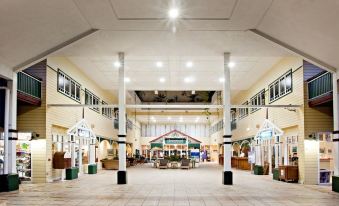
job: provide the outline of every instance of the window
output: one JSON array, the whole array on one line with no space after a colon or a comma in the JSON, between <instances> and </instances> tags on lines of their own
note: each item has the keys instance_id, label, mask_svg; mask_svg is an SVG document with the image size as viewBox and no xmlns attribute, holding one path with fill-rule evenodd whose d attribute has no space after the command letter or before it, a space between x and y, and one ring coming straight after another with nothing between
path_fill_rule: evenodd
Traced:
<instances>
[{"instance_id":1,"label":"window","mask_svg":"<svg viewBox=\"0 0 339 206\"><path fill-rule=\"evenodd\" d=\"M63 94L78 102L80 102L80 99L81 85L74 80L59 69L58 72L58 91Z\"/></svg>"},{"instance_id":2,"label":"window","mask_svg":"<svg viewBox=\"0 0 339 206\"><path fill-rule=\"evenodd\" d=\"M265 89L262 90L251 98L251 105L265 105ZM252 113L260 109L261 108L251 108L251 113Z\"/></svg>"},{"instance_id":3,"label":"window","mask_svg":"<svg viewBox=\"0 0 339 206\"><path fill-rule=\"evenodd\" d=\"M289 70L289 71L280 77L269 85L269 99L270 103L292 92L292 70Z\"/></svg>"},{"instance_id":4,"label":"window","mask_svg":"<svg viewBox=\"0 0 339 206\"><path fill-rule=\"evenodd\" d=\"M248 116L248 108L240 108L239 111L239 119L241 119L247 116ZM248 105L249 104L247 100L246 102L241 105Z\"/></svg>"},{"instance_id":5,"label":"window","mask_svg":"<svg viewBox=\"0 0 339 206\"><path fill-rule=\"evenodd\" d=\"M88 105L99 105L100 100L99 97L98 97L88 90L86 88L85 93L85 104ZM100 113L100 111L98 107L93 107L89 108L91 109L99 113Z\"/></svg>"},{"instance_id":6,"label":"window","mask_svg":"<svg viewBox=\"0 0 339 206\"><path fill-rule=\"evenodd\" d=\"M103 106L102 111L102 115L110 119L112 119L112 108L104 108ZM106 105L108 104L104 101L102 101L102 105Z\"/></svg>"}]
</instances>

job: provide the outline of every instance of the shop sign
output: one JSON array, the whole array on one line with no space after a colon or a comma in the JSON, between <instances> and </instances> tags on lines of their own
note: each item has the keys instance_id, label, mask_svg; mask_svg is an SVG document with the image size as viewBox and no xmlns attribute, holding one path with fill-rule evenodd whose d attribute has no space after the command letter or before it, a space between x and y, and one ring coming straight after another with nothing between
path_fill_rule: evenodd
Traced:
<instances>
[{"instance_id":1,"label":"shop sign","mask_svg":"<svg viewBox=\"0 0 339 206\"><path fill-rule=\"evenodd\" d=\"M272 130L268 130L260 132L260 138L263 140L271 139L272 137Z\"/></svg>"},{"instance_id":2,"label":"shop sign","mask_svg":"<svg viewBox=\"0 0 339 206\"><path fill-rule=\"evenodd\" d=\"M71 153L69 152L65 152L64 157L66 159L72 158L71 157Z\"/></svg>"},{"instance_id":3,"label":"shop sign","mask_svg":"<svg viewBox=\"0 0 339 206\"><path fill-rule=\"evenodd\" d=\"M165 144L186 144L186 139L172 138L166 138L165 140Z\"/></svg>"},{"instance_id":4,"label":"shop sign","mask_svg":"<svg viewBox=\"0 0 339 206\"><path fill-rule=\"evenodd\" d=\"M90 131L86 130L88 129L82 128L78 128L78 136L83 137L90 138Z\"/></svg>"},{"instance_id":5,"label":"shop sign","mask_svg":"<svg viewBox=\"0 0 339 206\"><path fill-rule=\"evenodd\" d=\"M18 134L18 140L28 141L31 140L32 136L32 133L28 132L30 133L26 133L20 132Z\"/></svg>"}]
</instances>

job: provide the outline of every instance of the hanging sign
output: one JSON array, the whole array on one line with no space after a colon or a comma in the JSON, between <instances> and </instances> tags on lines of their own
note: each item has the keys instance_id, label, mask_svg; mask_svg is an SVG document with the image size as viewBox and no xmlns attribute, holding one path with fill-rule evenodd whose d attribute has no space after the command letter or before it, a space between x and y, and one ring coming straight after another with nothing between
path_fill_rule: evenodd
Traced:
<instances>
[{"instance_id":1,"label":"hanging sign","mask_svg":"<svg viewBox=\"0 0 339 206\"><path fill-rule=\"evenodd\" d=\"M166 138L165 140L165 144L186 144L186 139L184 138Z\"/></svg>"},{"instance_id":2,"label":"hanging sign","mask_svg":"<svg viewBox=\"0 0 339 206\"><path fill-rule=\"evenodd\" d=\"M260 132L260 139L265 140L271 139L273 135L272 130L268 130Z\"/></svg>"},{"instance_id":3,"label":"hanging sign","mask_svg":"<svg viewBox=\"0 0 339 206\"><path fill-rule=\"evenodd\" d=\"M90 131L84 128L78 128L78 136L83 137L90 138Z\"/></svg>"}]
</instances>

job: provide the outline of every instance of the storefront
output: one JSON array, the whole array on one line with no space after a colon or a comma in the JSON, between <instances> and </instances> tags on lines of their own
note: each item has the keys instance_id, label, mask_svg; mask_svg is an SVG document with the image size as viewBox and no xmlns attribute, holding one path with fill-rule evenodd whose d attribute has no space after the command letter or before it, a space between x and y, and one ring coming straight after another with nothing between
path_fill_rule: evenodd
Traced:
<instances>
[{"instance_id":1,"label":"storefront","mask_svg":"<svg viewBox=\"0 0 339 206\"><path fill-rule=\"evenodd\" d=\"M161 136L151 141L150 140L151 154L151 158L154 159L172 156L177 156L181 158L185 157L197 159L195 160L199 161L200 159L200 149L201 141L200 141L181 132L176 130L174 130Z\"/></svg>"}]
</instances>

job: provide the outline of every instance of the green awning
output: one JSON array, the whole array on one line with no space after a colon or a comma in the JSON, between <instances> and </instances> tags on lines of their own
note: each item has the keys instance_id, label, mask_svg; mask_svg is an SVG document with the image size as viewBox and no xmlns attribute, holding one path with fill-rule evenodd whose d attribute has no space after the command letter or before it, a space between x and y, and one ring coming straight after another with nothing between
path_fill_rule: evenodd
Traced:
<instances>
[{"instance_id":1,"label":"green awning","mask_svg":"<svg viewBox=\"0 0 339 206\"><path fill-rule=\"evenodd\" d=\"M190 148L200 149L200 143L189 143L188 146Z\"/></svg>"},{"instance_id":2,"label":"green awning","mask_svg":"<svg viewBox=\"0 0 339 206\"><path fill-rule=\"evenodd\" d=\"M151 143L151 149L156 148L163 148L163 144L161 143Z\"/></svg>"}]
</instances>

